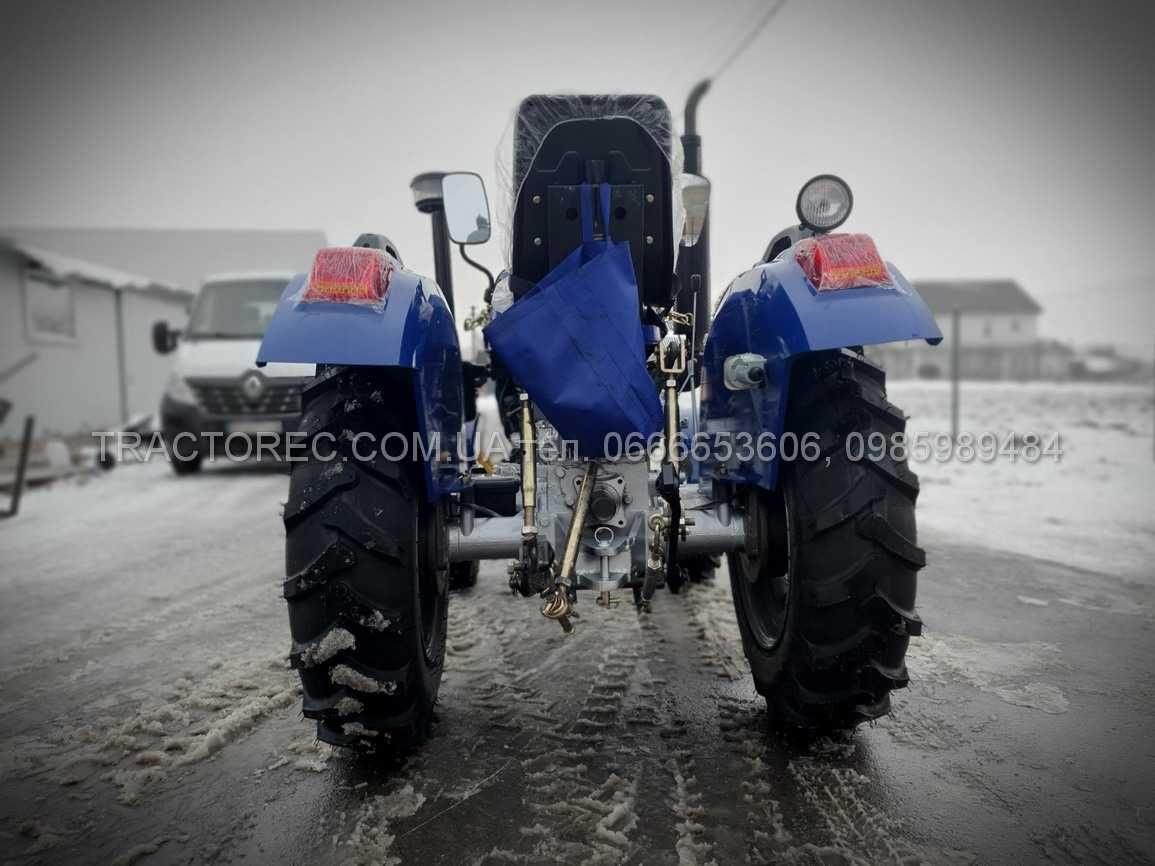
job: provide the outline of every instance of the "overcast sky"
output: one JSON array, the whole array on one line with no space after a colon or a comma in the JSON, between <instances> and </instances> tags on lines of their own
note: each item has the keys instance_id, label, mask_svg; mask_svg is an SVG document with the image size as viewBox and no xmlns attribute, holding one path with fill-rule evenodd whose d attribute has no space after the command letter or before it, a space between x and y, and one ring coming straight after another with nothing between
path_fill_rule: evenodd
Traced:
<instances>
[{"instance_id":1,"label":"overcast sky","mask_svg":"<svg viewBox=\"0 0 1155 866\"><path fill-rule=\"evenodd\" d=\"M712 70L764 10L764 2L592 1L559 4L525 2L323 3L0 0L0 226L322 228L333 243L348 243L362 230L380 231L394 238L411 268L432 273L428 223L412 206L407 182L429 169L473 169L496 185L495 152L516 101L532 91L655 91L679 110L690 84ZM1155 337L1155 3L792 0L715 86L700 111L705 173L713 180L712 227L714 293L758 257L770 236L791 221L798 185L817 172L838 172L854 187L856 208L847 228L873 233L883 253L913 278L1014 277L1044 305L1043 333L1084 343L1103 339L1150 346ZM458 303L478 302L483 285L477 273L458 267ZM495 242L480 253L496 266L503 254Z\"/></svg>"}]
</instances>

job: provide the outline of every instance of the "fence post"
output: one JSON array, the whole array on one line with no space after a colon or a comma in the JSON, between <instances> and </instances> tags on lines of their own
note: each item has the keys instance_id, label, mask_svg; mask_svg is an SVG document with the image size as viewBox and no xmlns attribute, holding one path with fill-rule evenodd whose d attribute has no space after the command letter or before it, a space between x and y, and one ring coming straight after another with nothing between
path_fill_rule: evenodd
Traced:
<instances>
[{"instance_id":1,"label":"fence post","mask_svg":"<svg viewBox=\"0 0 1155 866\"><path fill-rule=\"evenodd\" d=\"M34 416L26 416L23 432L11 499L11 505L5 517L14 517L18 512L26 475L26 471L32 439L34 423Z\"/></svg>"}]
</instances>

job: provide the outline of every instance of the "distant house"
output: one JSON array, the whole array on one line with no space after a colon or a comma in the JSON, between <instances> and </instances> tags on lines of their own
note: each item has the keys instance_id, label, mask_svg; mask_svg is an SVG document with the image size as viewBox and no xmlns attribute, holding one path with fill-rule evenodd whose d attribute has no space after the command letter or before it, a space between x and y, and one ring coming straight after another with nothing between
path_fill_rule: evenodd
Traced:
<instances>
[{"instance_id":1,"label":"distant house","mask_svg":"<svg viewBox=\"0 0 1155 866\"><path fill-rule=\"evenodd\" d=\"M915 287L929 306L944 335L943 342L935 348L919 340L871 347L868 354L880 362L894 378L938 378L950 375L952 317L954 309L959 311L960 369L964 378L1018 380L1039 378L1043 373L1043 346L1038 337L1038 318L1043 308L1014 280L987 280L953 281L928 280L914 282Z\"/></svg>"},{"instance_id":2,"label":"distant house","mask_svg":"<svg viewBox=\"0 0 1155 866\"><path fill-rule=\"evenodd\" d=\"M12 405L0 428L0 439L16 438L26 415L36 415L38 433L61 436L117 426L134 414L153 412L165 384L169 367L152 351L150 323L161 318L183 325L193 294L151 277L145 277L46 250L0 234L0 398Z\"/></svg>"}]
</instances>

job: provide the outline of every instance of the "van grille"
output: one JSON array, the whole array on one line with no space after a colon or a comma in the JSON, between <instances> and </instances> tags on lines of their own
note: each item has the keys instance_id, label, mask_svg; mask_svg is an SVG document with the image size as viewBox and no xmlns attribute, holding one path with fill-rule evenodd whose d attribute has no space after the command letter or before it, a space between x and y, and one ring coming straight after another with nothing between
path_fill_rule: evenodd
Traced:
<instances>
[{"instance_id":1,"label":"van grille","mask_svg":"<svg viewBox=\"0 0 1155 866\"><path fill-rule=\"evenodd\" d=\"M266 379L264 392L254 402L245 396L239 383L201 382L189 381L199 404L205 413L212 416L279 415L300 415L302 382L297 380L287 381Z\"/></svg>"}]
</instances>

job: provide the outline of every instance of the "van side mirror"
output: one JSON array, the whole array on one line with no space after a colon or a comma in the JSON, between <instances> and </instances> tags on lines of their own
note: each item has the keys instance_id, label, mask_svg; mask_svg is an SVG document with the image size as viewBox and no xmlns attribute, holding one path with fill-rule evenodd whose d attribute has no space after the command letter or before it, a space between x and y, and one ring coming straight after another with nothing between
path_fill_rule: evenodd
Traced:
<instances>
[{"instance_id":1,"label":"van side mirror","mask_svg":"<svg viewBox=\"0 0 1155 866\"><path fill-rule=\"evenodd\" d=\"M441 179L443 204L449 236L454 243L471 245L484 243L489 240L491 232L490 214L484 184L479 175L469 172L446 173Z\"/></svg>"},{"instance_id":2,"label":"van side mirror","mask_svg":"<svg viewBox=\"0 0 1155 866\"><path fill-rule=\"evenodd\" d=\"M175 349L180 335L180 331L171 329L166 322L162 320L157 320L152 327L152 342L155 351L160 354L166 354L170 353Z\"/></svg>"},{"instance_id":3,"label":"van side mirror","mask_svg":"<svg viewBox=\"0 0 1155 866\"><path fill-rule=\"evenodd\" d=\"M705 226L710 194L710 182L704 177L695 174L683 173L681 177L682 198L685 215L682 237L682 246L691 247L697 243Z\"/></svg>"}]
</instances>

